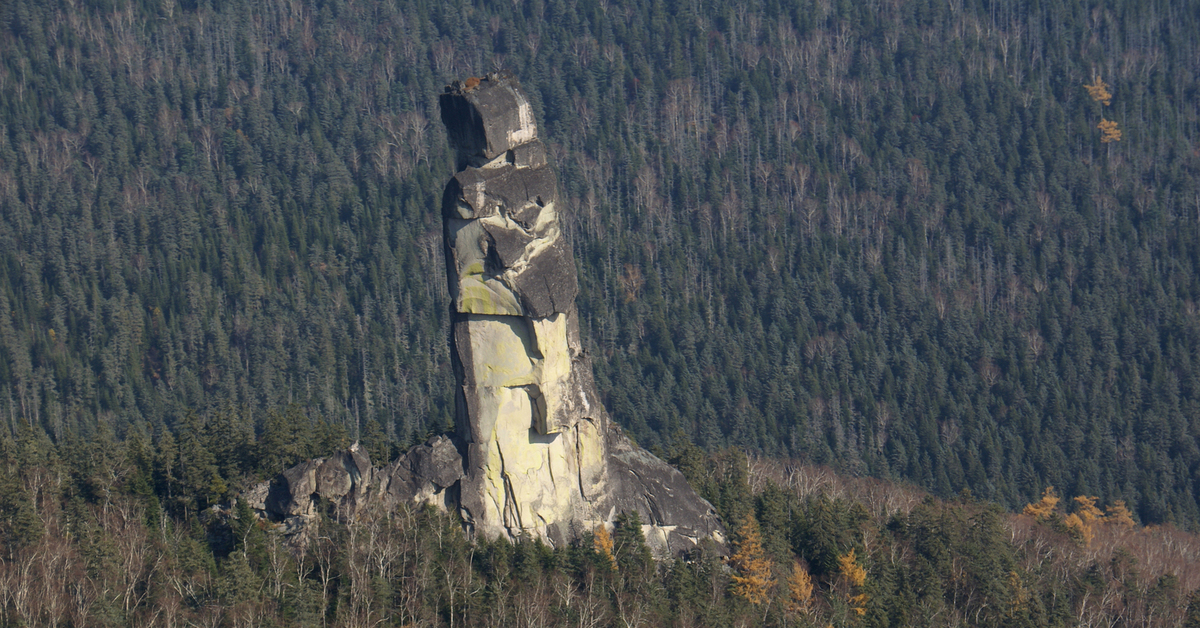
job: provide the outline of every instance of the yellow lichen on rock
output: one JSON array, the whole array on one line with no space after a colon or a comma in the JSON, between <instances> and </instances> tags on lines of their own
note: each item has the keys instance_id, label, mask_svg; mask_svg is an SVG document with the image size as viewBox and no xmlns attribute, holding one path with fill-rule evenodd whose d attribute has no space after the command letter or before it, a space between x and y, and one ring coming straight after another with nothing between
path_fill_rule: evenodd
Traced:
<instances>
[{"instance_id":1,"label":"yellow lichen on rock","mask_svg":"<svg viewBox=\"0 0 1200 628\"><path fill-rule=\"evenodd\" d=\"M503 522L511 530L514 526L536 535L545 523L570 519L575 509L583 507L580 491L581 477L596 477L599 471L580 469L581 464L602 467L604 453L600 435L595 429L574 430L568 434L560 434L562 409L571 367L566 315L558 314L546 319L523 319L515 317L471 318L467 324L471 355L479 357L471 363L478 424L487 428L487 437L481 445L486 449L486 521Z\"/></svg>"},{"instance_id":2,"label":"yellow lichen on rock","mask_svg":"<svg viewBox=\"0 0 1200 628\"><path fill-rule=\"evenodd\" d=\"M465 313L484 315L518 315L522 309L516 297L509 288L495 279L483 278L481 274L462 278L460 285L458 299L458 309Z\"/></svg>"},{"instance_id":3,"label":"yellow lichen on rock","mask_svg":"<svg viewBox=\"0 0 1200 628\"><path fill-rule=\"evenodd\" d=\"M482 358L473 362L475 385L489 388L523 386L534 382L534 367L528 352L531 340L523 320L513 317L476 318L469 321L471 353Z\"/></svg>"}]
</instances>

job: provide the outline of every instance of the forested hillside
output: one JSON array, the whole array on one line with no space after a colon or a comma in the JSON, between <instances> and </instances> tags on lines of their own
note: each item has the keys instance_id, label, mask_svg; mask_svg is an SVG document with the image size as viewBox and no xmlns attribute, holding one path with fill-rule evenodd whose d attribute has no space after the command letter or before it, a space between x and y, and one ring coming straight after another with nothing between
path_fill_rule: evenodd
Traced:
<instances>
[{"instance_id":1,"label":"forested hillside","mask_svg":"<svg viewBox=\"0 0 1200 628\"><path fill-rule=\"evenodd\" d=\"M13 1L0 4L0 383L0 408L11 434L27 426L59 443L106 433L158 443L186 422L216 422L247 444L288 406L391 451L447 426L452 409L439 200L452 166L435 99L450 80L507 68L527 86L559 172L581 279L581 315L607 405L642 445L671 449L691 440L712 451L727 446L830 465L846 472L905 479L945 497L967 487L981 498L1018 508L1053 483L1065 494L1126 500L1140 522L1200 523L1200 313L1200 42L1200 14L1187 2L1055 3L915 0L908 2L518 0L514 1Z\"/></svg>"},{"instance_id":2,"label":"forested hillside","mask_svg":"<svg viewBox=\"0 0 1200 628\"><path fill-rule=\"evenodd\" d=\"M135 435L120 445L102 435L86 443L55 447L42 437L0 438L0 628L35 626L396 627L486 626L685 627L824 627L981 626L1001 628L1091 626L1137 627L1200 626L1200 537L1168 526L1137 526L1119 501L1105 504L1086 494L1060 499L1052 490L1018 516L964 494L952 501L940 501L912 488L872 479L847 479L815 466L746 457L733 449L706 456L691 445L672 451L671 458L732 526L728 560L711 542L673 559L652 561L637 513L617 515L612 531L600 527L570 545L551 548L538 541L466 539L460 520L428 508L362 509L349 516L326 501L310 524L310 541L299 548L241 499L199 512L183 498L204 496L205 462L194 454L212 433L189 424L155 448ZM251 453L272 452L277 443L267 437L249 445ZM302 445L329 448L336 442L300 439ZM248 467L260 471L278 463L264 458Z\"/></svg>"}]
</instances>

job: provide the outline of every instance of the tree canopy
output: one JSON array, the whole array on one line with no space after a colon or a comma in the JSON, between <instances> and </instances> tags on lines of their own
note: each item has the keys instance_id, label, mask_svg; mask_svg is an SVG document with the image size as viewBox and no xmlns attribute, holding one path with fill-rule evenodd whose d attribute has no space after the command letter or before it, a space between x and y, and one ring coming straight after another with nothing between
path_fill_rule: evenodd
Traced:
<instances>
[{"instance_id":1,"label":"tree canopy","mask_svg":"<svg viewBox=\"0 0 1200 628\"><path fill-rule=\"evenodd\" d=\"M1017 509L1052 484L1066 493L1124 500L1139 521L1197 524L1200 465L1200 173L1196 12L1170 1L1054 5L1030 1L788 2L530 0L511 3L451 2L15 0L0 5L0 400L9 434L26 426L61 443L102 433L159 442L173 432L181 464L170 481L220 492L206 460L191 464L182 425L203 425L227 457L272 428L266 419L293 406L302 432L325 422L390 454L449 426L453 410L439 202L452 165L434 101L445 83L500 68L513 71L528 89L557 169L580 274L582 330L607 407L641 444L666 450L686 441L828 464L849 473L904 479L948 498L963 490ZM267 452L277 467L296 456L282 445ZM215 473L225 480L232 462L220 458Z\"/></svg>"}]
</instances>

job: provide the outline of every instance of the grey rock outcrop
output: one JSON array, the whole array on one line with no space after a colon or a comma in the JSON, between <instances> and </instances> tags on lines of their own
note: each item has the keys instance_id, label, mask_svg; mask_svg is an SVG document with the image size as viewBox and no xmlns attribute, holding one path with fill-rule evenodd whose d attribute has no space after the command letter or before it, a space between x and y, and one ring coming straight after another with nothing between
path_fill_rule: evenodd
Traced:
<instances>
[{"instance_id":1,"label":"grey rock outcrop","mask_svg":"<svg viewBox=\"0 0 1200 628\"><path fill-rule=\"evenodd\" d=\"M357 445L327 458L303 462L244 495L252 506L285 525L285 533L303 543L307 526L323 501L347 517L371 508L397 509L403 505L428 504L460 514L469 531L492 538L539 538L555 546L612 523L622 512L637 512L649 545L660 557L686 550L707 539L724 544L724 531L713 507L694 492L680 472L634 444L609 417L596 392L590 362L581 342L575 305L578 286L573 254L561 228L562 205L554 170L547 159L528 100L512 76L492 75L449 86L439 99L443 119L460 168L446 186L442 208L452 316L452 357L457 382L455 440L438 436L378 470Z\"/></svg>"},{"instance_id":2,"label":"grey rock outcrop","mask_svg":"<svg viewBox=\"0 0 1200 628\"><path fill-rule=\"evenodd\" d=\"M250 506L268 518L285 524L285 534L303 533L307 522L318 514L318 501L327 502L340 516L352 516L369 508L393 510L404 505L432 504L444 510L456 504L457 485L463 474L462 459L452 441L444 436L438 436L419 446L414 447L398 459L381 468L375 468L362 448L356 444L327 458L314 459L296 465L284 471L272 481L259 484L243 495Z\"/></svg>"},{"instance_id":3,"label":"grey rock outcrop","mask_svg":"<svg viewBox=\"0 0 1200 628\"><path fill-rule=\"evenodd\" d=\"M639 512L649 544L661 553L685 549L707 537L723 542L722 528L713 508L693 491L679 472L631 442L610 419L596 394L589 360L580 341L575 300L578 289L573 253L561 229L562 205L553 168L548 164L529 101L511 76L493 75L448 86L440 101L442 116L460 170L448 183L442 202L453 321L452 352L458 385L456 427L466 465L459 489L459 510L466 524L477 533L513 538L532 536L557 544L612 521L620 512Z\"/></svg>"}]
</instances>

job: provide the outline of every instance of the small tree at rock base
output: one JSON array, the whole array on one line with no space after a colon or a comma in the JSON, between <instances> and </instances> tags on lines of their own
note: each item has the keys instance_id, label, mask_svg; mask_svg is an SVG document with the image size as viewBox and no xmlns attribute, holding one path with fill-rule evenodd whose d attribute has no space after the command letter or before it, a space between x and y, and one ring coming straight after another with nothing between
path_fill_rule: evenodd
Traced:
<instances>
[{"instance_id":1,"label":"small tree at rock base","mask_svg":"<svg viewBox=\"0 0 1200 628\"><path fill-rule=\"evenodd\" d=\"M614 548L614 542L605 525L601 524L595 530L593 536L593 544L595 551L607 559L610 566L616 568L616 560L613 552Z\"/></svg>"}]
</instances>

